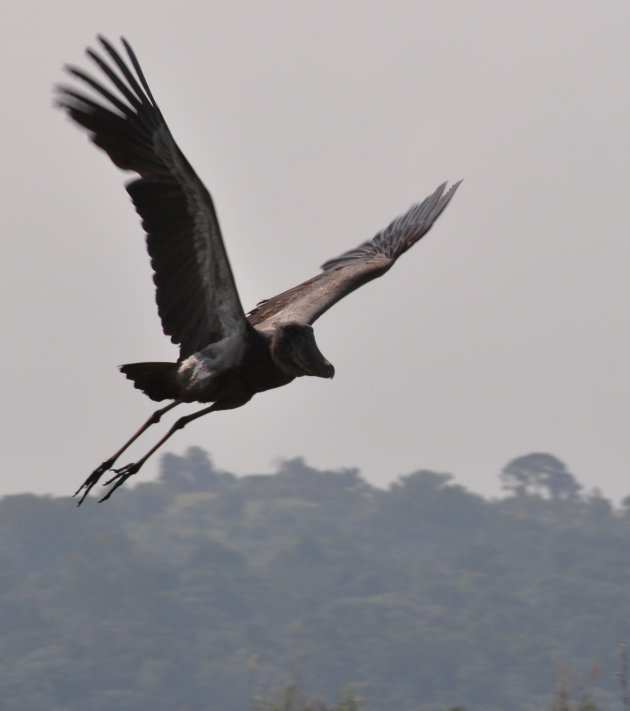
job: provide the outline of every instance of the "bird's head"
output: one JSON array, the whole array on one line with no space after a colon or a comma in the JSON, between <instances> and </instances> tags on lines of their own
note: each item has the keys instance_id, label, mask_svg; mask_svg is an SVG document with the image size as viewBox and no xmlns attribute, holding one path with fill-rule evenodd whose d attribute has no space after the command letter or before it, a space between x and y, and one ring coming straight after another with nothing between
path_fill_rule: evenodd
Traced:
<instances>
[{"instance_id":1,"label":"bird's head","mask_svg":"<svg viewBox=\"0 0 630 711\"><path fill-rule=\"evenodd\" d=\"M273 360L280 369L294 377L308 375L326 378L332 378L334 374L334 367L321 353L315 341L313 329L309 324L296 322L274 324L275 329L271 339L270 350Z\"/></svg>"}]
</instances>

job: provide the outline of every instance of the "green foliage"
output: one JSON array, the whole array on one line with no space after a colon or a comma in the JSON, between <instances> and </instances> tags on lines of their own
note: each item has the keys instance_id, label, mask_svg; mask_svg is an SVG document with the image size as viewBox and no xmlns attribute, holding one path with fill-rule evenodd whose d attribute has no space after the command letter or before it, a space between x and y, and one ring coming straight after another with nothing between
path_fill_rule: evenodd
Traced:
<instances>
[{"instance_id":1,"label":"green foliage","mask_svg":"<svg viewBox=\"0 0 630 711\"><path fill-rule=\"evenodd\" d=\"M568 470L551 455L527 455L511 462L530 485L503 500L487 501L466 491L448 475L421 470L402 478L385 491L369 486L354 469L322 473L299 459L283 463L276 475L237 477L215 469L205 452L195 448L184 456L166 455L159 482L142 483L100 506L89 500L78 511L71 500L23 495L0 499L0 696L3 711L147 711L251 709L255 698L258 711L390 711L455 711L463 703L468 711L542 710L571 711L630 709L627 687L619 687L617 640L630 637L630 516L617 511L597 492L583 496L563 475L546 490L541 483ZM554 670L564 663L575 669L589 669L599 659L600 673L582 687L571 681L572 695L553 696ZM301 686L320 696L270 694L297 665L301 670ZM337 695L348 687L353 695Z\"/></svg>"},{"instance_id":2,"label":"green foliage","mask_svg":"<svg viewBox=\"0 0 630 711\"><path fill-rule=\"evenodd\" d=\"M322 700L318 698L308 699L297 684L292 683L287 685L279 695L279 699L267 698L254 700L253 711L360 711L361 707L360 701L348 692L343 692L334 706L329 706Z\"/></svg>"}]
</instances>

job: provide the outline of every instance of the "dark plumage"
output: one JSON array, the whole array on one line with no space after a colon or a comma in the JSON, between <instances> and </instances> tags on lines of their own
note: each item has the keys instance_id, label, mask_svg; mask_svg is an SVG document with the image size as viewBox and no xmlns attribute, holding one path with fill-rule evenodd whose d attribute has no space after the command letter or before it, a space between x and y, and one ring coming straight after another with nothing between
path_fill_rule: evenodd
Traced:
<instances>
[{"instance_id":1,"label":"dark plumage","mask_svg":"<svg viewBox=\"0 0 630 711\"><path fill-rule=\"evenodd\" d=\"M115 474L107 483L113 485L101 501L110 497L173 433L194 419L212 411L240 407L259 392L284 385L303 375L332 378L335 370L316 347L312 326L316 319L347 294L387 271L396 260L428 231L454 195L458 182L447 191L445 183L367 242L324 264L320 274L260 304L246 316L240 302L210 195L175 142L156 103L134 53L127 41L122 40L130 65L106 39L99 37L105 58L90 48L86 52L113 85L110 89L80 69L68 66L69 74L92 89L97 99L68 85L57 87L57 102L75 122L87 130L92 141L105 151L118 167L139 174L126 188L142 220L154 274L158 310L164 332L181 348L177 363L138 363L121 366L121 372L154 401L172 401L157 411L120 449L93 472L75 494L82 493L79 504L133 441L170 409L183 402L213 403L201 410L179 419L146 455L136 462L114 470Z\"/></svg>"}]
</instances>

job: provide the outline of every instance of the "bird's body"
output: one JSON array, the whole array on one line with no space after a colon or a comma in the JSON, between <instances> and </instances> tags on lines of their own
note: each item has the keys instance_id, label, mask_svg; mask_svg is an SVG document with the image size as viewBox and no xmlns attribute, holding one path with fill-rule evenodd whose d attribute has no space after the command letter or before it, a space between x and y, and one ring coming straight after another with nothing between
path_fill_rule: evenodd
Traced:
<instances>
[{"instance_id":1,"label":"bird's body","mask_svg":"<svg viewBox=\"0 0 630 711\"><path fill-rule=\"evenodd\" d=\"M250 326L245 330L244 339L237 344L230 344L223 340L209 346L176 363L140 363L121 366L121 371L140 389L153 400L178 400L182 402L212 402L216 405L215 409L230 409L244 404L252 398L254 394L285 385L301 375L318 375L331 378L335 369L318 351L310 327L295 323L284 327L271 335ZM292 360L275 357L278 348L286 337L292 345L298 338L300 361L296 355ZM289 328L288 338L284 335Z\"/></svg>"},{"instance_id":2,"label":"bird's body","mask_svg":"<svg viewBox=\"0 0 630 711\"><path fill-rule=\"evenodd\" d=\"M69 72L96 92L96 99L71 87L58 87L58 102L75 122L87 130L93 142L107 153L117 167L139 174L126 188L142 220L154 274L158 310L165 334L181 349L177 363L138 363L121 366L121 371L152 400L171 402L156 412L114 455L100 465L79 488L83 499L133 441L171 409L182 402L212 403L206 408L177 420L167 433L139 461L116 470L105 499L140 467L172 434L192 420L212 411L236 408L248 402L256 393L285 385L297 377L308 375L331 378L335 370L318 349L311 326L315 320L345 295L387 271L399 257L429 230L455 193L458 183L446 191L444 184L421 203L416 205L369 241L325 263L320 274L260 304L246 316L239 299L211 197L174 140L157 105L131 47L123 40L131 67L105 38L98 38L113 66L93 50L86 51L118 91L108 88L78 68L68 68Z\"/></svg>"}]
</instances>

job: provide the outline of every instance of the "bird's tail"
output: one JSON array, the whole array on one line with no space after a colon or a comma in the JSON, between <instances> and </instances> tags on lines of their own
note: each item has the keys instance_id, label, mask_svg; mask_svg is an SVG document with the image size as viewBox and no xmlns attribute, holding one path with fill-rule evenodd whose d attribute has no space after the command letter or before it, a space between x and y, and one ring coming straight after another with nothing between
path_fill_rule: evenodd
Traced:
<instances>
[{"instance_id":1,"label":"bird's tail","mask_svg":"<svg viewBox=\"0 0 630 711\"><path fill-rule=\"evenodd\" d=\"M119 369L127 378L133 381L134 387L142 391L155 402L169 399L178 399L179 391L176 377L178 368L178 363L162 362L145 362L122 365Z\"/></svg>"}]
</instances>

